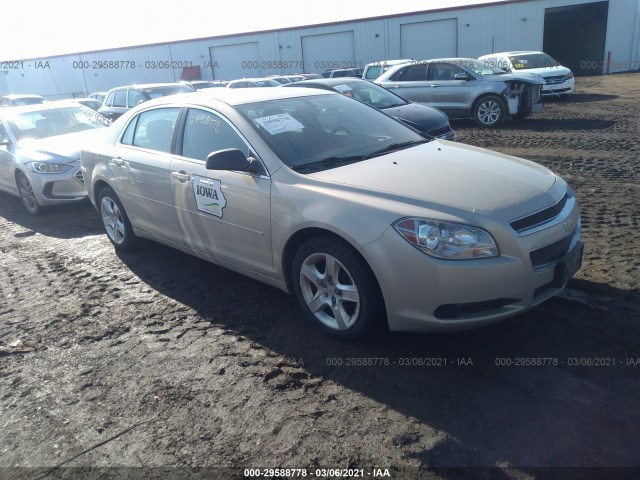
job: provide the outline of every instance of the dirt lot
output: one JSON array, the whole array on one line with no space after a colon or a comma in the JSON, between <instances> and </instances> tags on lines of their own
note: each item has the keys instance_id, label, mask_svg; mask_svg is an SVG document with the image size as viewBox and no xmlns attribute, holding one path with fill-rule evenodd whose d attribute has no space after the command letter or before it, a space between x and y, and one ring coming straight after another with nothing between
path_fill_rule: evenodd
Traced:
<instances>
[{"instance_id":1,"label":"dirt lot","mask_svg":"<svg viewBox=\"0 0 640 480\"><path fill-rule=\"evenodd\" d=\"M329 478L330 472L315 469L357 468L369 479L388 468L389 478L484 478L513 479L556 478L631 478L639 472L628 469L562 469L558 467L640 467L640 122L639 117L640 73L577 79L577 93L569 100L548 100L542 113L495 131L479 130L469 121L454 122L457 140L538 161L569 180L581 205L585 257L583 267L564 294L521 316L490 328L453 335L419 335L391 333L357 344L342 343L319 334L303 318L294 298L254 281L151 242L135 254L116 254L101 229L101 223L89 202L57 208L38 218L27 215L15 197L0 195L0 467L34 467L0 469L0 478L86 475L90 472L69 467L101 467L91 472L99 476L176 478L197 473L203 478L243 478L243 468L307 468L307 478ZM520 366L541 357L557 365ZM144 469L112 469L102 467L159 467ZM426 366L435 357L442 366Z\"/></svg>"}]
</instances>

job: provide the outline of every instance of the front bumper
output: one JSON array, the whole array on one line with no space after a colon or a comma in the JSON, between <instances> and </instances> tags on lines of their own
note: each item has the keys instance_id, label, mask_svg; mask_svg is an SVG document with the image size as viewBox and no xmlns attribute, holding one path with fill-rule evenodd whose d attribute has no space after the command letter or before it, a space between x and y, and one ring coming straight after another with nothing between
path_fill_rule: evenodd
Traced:
<instances>
[{"instance_id":1,"label":"front bumper","mask_svg":"<svg viewBox=\"0 0 640 480\"><path fill-rule=\"evenodd\" d=\"M571 78L559 83L551 83L549 82L542 87L542 95L566 95L574 93L575 83L575 79Z\"/></svg>"},{"instance_id":2,"label":"front bumper","mask_svg":"<svg viewBox=\"0 0 640 480\"><path fill-rule=\"evenodd\" d=\"M561 291L569 277L575 272L566 268L566 258L575 262L567 268L576 268L576 249L581 249L578 206L566 217L576 226L572 232L564 232L567 223L563 221L545 230L524 236L504 232L496 238L502 256L487 259L465 260L440 260L428 256L409 244L391 227L375 242L365 246L367 258L377 260L370 263L383 293L390 330L431 332L438 331L454 331L474 328L494 323L523 312L543 302ZM563 238L567 238L568 250L551 264L534 269L529 253L556 243ZM561 266L563 270L562 276L557 271Z\"/></svg>"},{"instance_id":3,"label":"front bumper","mask_svg":"<svg viewBox=\"0 0 640 480\"><path fill-rule=\"evenodd\" d=\"M28 171L24 171L28 178L31 184L39 205L54 205L84 200L87 196L87 191L83 182L82 173L79 166L63 174L41 174Z\"/></svg>"}]
</instances>

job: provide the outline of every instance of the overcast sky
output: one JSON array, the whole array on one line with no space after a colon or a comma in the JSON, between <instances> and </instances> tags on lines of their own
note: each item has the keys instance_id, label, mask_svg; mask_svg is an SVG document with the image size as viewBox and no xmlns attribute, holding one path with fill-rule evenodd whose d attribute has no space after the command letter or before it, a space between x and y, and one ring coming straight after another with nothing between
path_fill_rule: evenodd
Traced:
<instances>
[{"instance_id":1,"label":"overcast sky","mask_svg":"<svg viewBox=\"0 0 640 480\"><path fill-rule=\"evenodd\" d=\"M455 6L485 3L496 0L320 0L316 1L292 0L261 1L215 0L187 0L182 2L157 0L3 0L2 27L0 31L0 61L31 58L128 46L263 30L396 14Z\"/></svg>"}]
</instances>

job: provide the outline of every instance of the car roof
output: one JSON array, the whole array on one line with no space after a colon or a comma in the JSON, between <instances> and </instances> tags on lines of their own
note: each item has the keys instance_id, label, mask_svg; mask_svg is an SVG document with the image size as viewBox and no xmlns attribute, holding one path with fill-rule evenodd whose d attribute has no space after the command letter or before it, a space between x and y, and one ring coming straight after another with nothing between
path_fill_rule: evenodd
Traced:
<instances>
[{"instance_id":1,"label":"car roof","mask_svg":"<svg viewBox=\"0 0 640 480\"><path fill-rule=\"evenodd\" d=\"M234 82L249 81L258 81L273 80L273 78L267 77L254 77L252 78L247 78L235 79L229 82L230 83Z\"/></svg>"},{"instance_id":2,"label":"car roof","mask_svg":"<svg viewBox=\"0 0 640 480\"><path fill-rule=\"evenodd\" d=\"M58 109L62 107L87 108L71 99L62 99L62 100L29 105L7 107L0 109L0 115L7 113L7 115L12 116L16 114L48 110Z\"/></svg>"},{"instance_id":3,"label":"car roof","mask_svg":"<svg viewBox=\"0 0 640 480\"><path fill-rule=\"evenodd\" d=\"M157 88L177 86L191 86L184 83L166 82L168 83L159 83L137 84L125 85L112 88L109 92L113 90L127 88L133 88L144 89L157 87Z\"/></svg>"},{"instance_id":4,"label":"car roof","mask_svg":"<svg viewBox=\"0 0 640 480\"><path fill-rule=\"evenodd\" d=\"M293 87L289 88L266 88L244 89L207 89L189 93L185 93L157 98L143 103L144 106L164 105L178 103L185 103L205 105L217 102L222 102L228 105L233 106L263 101L276 100L299 97L323 95L337 95L337 93L330 91L313 89L302 87Z\"/></svg>"},{"instance_id":5,"label":"car roof","mask_svg":"<svg viewBox=\"0 0 640 480\"><path fill-rule=\"evenodd\" d=\"M8 94L10 95L5 95L1 97L0 98L14 99L31 98L39 98L44 99L44 97L39 95L33 94Z\"/></svg>"},{"instance_id":6,"label":"car roof","mask_svg":"<svg viewBox=\"0 0 640 480\"><path fill-rule=\"evenodd\" d=\"M312 79L296 82L293 84L289 84L292 85L317 84L321 85L325 85L329 87L332 87L336 85L340 85L348 83L371 83L367 81L359 78L353 77L332 77L334 78ZM288 88L293 88L292 86Z\"/></svg>"},{"instance_id":7,"label":"car roof","mask_svg":"<svg viewBox=\"0 0 640 480\"><path fill-rule=\"evenodd\" d=\"M534 54L541 54L545 52L539 51L509 51L507 52L499 52L486 55L483 56L487 56L506 55L513 55Z\"/></svg>"}]
</instances>

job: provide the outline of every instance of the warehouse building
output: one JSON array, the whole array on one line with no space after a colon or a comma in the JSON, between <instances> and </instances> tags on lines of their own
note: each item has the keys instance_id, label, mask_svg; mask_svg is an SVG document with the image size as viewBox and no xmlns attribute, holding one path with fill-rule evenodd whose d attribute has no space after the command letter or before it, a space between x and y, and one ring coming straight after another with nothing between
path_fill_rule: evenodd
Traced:
<instances>
[{"instance_id":1,"label":"warehouse building","mask_svg":"<svg viewBox=\"0 0 640 480\"><path fill-rule=\"evenodd\" d=\"M133 83L171 82L187 79L229 80L238 78L302 72L321 72L332 68L361 67L372 61L401 58L425 59L443 57L474 57L507 50L543 50L579 75L597 74L636 70L640 69L640 0L511 0L472 6L441 9L348 21L197 39L7 62L0 68L0 94L17 93L36 93L51 99L71 97Z\"/></svg>"}]
</instances>

